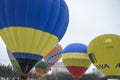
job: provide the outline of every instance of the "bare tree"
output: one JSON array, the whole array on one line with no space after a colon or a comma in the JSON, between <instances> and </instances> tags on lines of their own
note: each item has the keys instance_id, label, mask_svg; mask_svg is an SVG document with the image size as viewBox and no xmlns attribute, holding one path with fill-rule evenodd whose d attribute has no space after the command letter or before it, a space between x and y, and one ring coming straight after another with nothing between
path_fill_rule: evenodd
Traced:
<instances>
[{"instance_id":1,"label":"bare tree","mask_svg":"<svg viewBox=\"0 0 120 80\"><path fill-rule=\"evenodd\" d=\"M35 79L42 80L74 80L70 74L66 72L61 72L54 74L47 75L41 78L36 76L36 74L31 72L26 76L31 80L32 79L37 80ZM8 66L0 65L0 77L9 78L9 79L16 78L18 80L18 78L22 75L17 73L16 73L10 65ZM83 75L80 79L81 80L107 80L107 77L101 78L94 74L87 74Z\"/></svg>"}]
</instances>

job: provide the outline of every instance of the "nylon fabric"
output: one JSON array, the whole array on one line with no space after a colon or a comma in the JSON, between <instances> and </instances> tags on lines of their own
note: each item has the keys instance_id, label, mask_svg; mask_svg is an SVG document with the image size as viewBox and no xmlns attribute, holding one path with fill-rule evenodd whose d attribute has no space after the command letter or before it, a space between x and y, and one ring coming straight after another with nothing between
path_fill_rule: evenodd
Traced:
<instances>
[{"instance_id":1,"label":"nylon fabric","mask_svg":"<svg viewBox=\"0 0 120 80\"><path fill-rule=\"evenodd\" d=\"M36 1L30 0L0 0L0 22L1 24L0 29L2 29L6 27L15 26L17 27L18 26L26 27L44 31L57 36L59 40L61 40L67 28L69 20L69 13L67 5L64 0L34 0Z\"/></svg>"},{"instance_id":2,"label":"nylon fabric","mask_svg":"<svg viewBox=\"0 0 120 80\"><path fill-rule=\"evenodd\" d=\"M17 61L15 60L11 60L11 62L15 71L20 74L22 74L22 71Z\"/></svg>"},{"instance_id":3,"label":"nylon fabric","mask_svg":"<svg viewBox=\"0 0 120 80\"><path fill-rule=\"evenodd\" d=\"M88 68L88 67L75 66L66 66L66 67L73 76L78 77L82 76L84 73Z\"/></svg>"},{"instance_id":4,"label":"nylon fabric","mask_svg":"<svg viewBox=\"0 0 120 80\"><path fill-rule=\"evenodd\" d=\"M63 52L66 53L82 53L86 54L87 52L87 46L85 44L79 43L72 43L70 44L66 47L65 47Z\"/></svg>"},{"instance_id":5,"label":"nylon fabric","mask_svg":"<svg viewBox=\"0 0 120 80\"><path fill-rule=\"evenodd\" d=\"M3 39L8 47L12 53L17 52L30 53L35 54L39 54L43 56L55 47L53 46L56 45L58 42L58 38L55 36L51 34L44 32L40 30L36 30L31 28L19 27L21 26L17 27L12 26L14 27L5 28L1 30L1 35L3 38ZM3 34L4 33L6 34Z\"/></svg>"},{"instance_id":6,"label":"nylon fabric","mask_svg":"<svg viewBox=\"0 0 120 80\"><path fill-rule=\"evenodd\" d=\"M89 59L88 56L89 55L77 53L72 54L74 53L66 53L68 54L64 54L62 55L62 59L63 61L65 66L78 66L89 67L90 63L91 64Z\"/></svg>"},{"instance_id":7,"label":"nylon fabric","mask_svg":"<svg viewBox=\"0 0 120 80\"><path fill-rule=\"evenodd\" d=\"M120 36L115 34L105 34L101 35L95 38L89 43L88 50L88 54L91 60L96 67L107 76L107 75L111 76L109 75L114 76L120 76L120 69L119 71L120 67L120 53L119 55L120 51Z\"/></svg>"},{"instance_id":8,"label":"nylon fabric","mask_svg":"<svg viewBox=\"0 0 120 80\"><path fill-rule=\"evenodd\" d=\"M61 49L62 51L62 46L58 44L58 45L45 56L44 57L45 61L49 64L50 64L54 65L61 57L62 56Z\"/></svg>"},{"instance_id":9,"label":"nylon fabric","mask_svg":"<svg viewBox=\"0 0 120 80\"><path fill-rule=\"evenodd\" d=\"M39 55L26 53L15 52L17 53L12 53L12 55L16 58L31 59L36 60L40 60L44 57Z\"/></svg>"},{"instance_id":10,"label":"nylon fabric","mask_svg":"<svg viewBox=\"0 0 120 80\"><path fill-rule=\"evenodd\" d=\"M88 55L87 55L84 53L71 52L63 54L62 53L62 58L65 59L70 58L74 58L78 59L82 58L87 60L88 59L89 59Z\"/></svg>"}]
</instances>

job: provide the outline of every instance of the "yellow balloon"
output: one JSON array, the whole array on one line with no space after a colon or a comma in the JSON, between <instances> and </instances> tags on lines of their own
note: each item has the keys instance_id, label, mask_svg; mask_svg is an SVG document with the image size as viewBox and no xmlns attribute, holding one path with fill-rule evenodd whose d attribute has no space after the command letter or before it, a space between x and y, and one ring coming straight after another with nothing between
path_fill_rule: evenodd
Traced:
<instances>
[{"instance_id":1,"label":"yellow balloon","mask_svg":"<svg viewBox=\"0 0 120 80\"><path fill-rule=\"evenodd\" d=\"M115 34L103 34L105 35L101 35L92 40L89 44L88 49L88 53L89 57L95 66L102 72L107 76L111 76L109 77L116 76L120 76L120 36Z\"/></svg>"}]
</instances>

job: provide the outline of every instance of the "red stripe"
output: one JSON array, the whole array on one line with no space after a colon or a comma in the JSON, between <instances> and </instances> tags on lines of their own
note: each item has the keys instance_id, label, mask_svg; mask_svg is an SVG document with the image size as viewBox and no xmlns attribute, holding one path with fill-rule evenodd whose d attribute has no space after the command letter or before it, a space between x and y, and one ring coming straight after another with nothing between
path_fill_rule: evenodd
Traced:
<instances>
[{"instance_id":1,"label":"red stripe","mask_svg":"<svg viewBox=\"0 0 120 80\"><path fill-rule=\"evenodd\" d=\"M82 76L84 73L88 68L86 67L74 66L66 66L66 67L70 73L74 76Z\"/></svg>"}]
</instances>

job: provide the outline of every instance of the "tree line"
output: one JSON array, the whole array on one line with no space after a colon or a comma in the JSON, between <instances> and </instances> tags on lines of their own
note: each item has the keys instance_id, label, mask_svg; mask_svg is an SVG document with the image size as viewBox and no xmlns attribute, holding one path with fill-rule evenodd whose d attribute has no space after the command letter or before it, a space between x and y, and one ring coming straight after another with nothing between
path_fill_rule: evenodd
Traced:
<instances>
[{"instance_id":1,"label":"tree line","mask_svg":"<svg viewBox=\"0 0 120 80\"><path fill-rule=\"evenodd\" d=\"M66 72L60 72L56 73L48 74L43 77L39 77L35 75L37 74L31 72L27 75L28 79L29 80L74 80L70 74ZM0 65L0 79L3 78L6 80L20 80L20 77L21 75L15 72L15 70L11 67L13 66L7 65L9 66ZM100 77L94 74L85 74L79 79L82 80L107 80L107 77L100 78Z\"/></svg>"}]
</instances>

